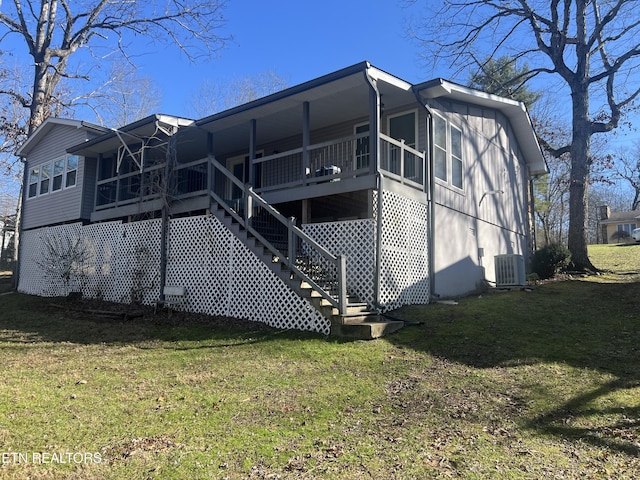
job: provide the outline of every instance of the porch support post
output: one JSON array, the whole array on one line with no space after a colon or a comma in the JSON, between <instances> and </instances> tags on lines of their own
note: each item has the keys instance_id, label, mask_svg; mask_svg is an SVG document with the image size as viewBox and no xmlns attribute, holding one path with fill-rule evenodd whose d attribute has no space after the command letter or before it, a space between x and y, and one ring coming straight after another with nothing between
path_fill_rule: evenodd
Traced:
<instances>
[{"instance_id":1,"label":"porch support post","mask_svg":"<svg viewBox=\"0 0 640 480\"><path fill-rule=\"evenodd\" d=\"M373 78L369 75L367 70L365 70L365 78L368 82L370 86L369 95L369 114L370 130L369 135L370 157L370 174L376 175L378 183L377 194L376 225L374 255L375 260L374 287L374 303L376 308L381 308L381 284L382 256L382 233L383 223L382 219L383 207L383 176L381 172L380 143L380 123L382 110L381 105L381 97L377 87L377 80Z\"/></svg>"},{"instance_id":2,"label":"porch support post","mask_svg":"<svg viewBox=\"0 0 640 480\"><path fill-rule=\"evenodd\" d=\"M346 276L347 264L346 266L347 257L344 255L338 255L338 269L337 273L338 275L339 297L339 313L344 316L347 312L347 285Z\"/></svg>"},{"instance_id":3,"label":"porch support post","mask_svg":"<svg viewBox=\"0 0 640 480\"><path fill-rule=\"evenodd\" d=\"M291 270L295 267L296 261L296 237L294 233L294 227L296 223L295 217L290 217L288 220L287 230L287 234L288 252L287 250L288 258L288 265Z\"/></svg>"},{"instance_id":4,"label":"porch support post","mask_svg":"<svg viewBox=\"0 0 640 480\"><path fill-rule=\"evenodd\" d=\"M309 223L310 223L310 206L309 199L304 198L306 199L302 199L302 203L301 205L302 211L301 222L303 225Z\"/></svg>"},{"instance_id":5,"label":"porch support post","mask_svg":"<svg viewBox=\"0 0 640 480\"><path fill-rule=\"evenodd\" d=\"M307 176L307 172L309 172L310 164L310 158L308 148L310 144L310 106L309 102L303 102L303 130L302 134L303 146L303 152L302 171L301 173L304 185L307 185L308 181Z\"/></svg>"},{"instance_id":6,"label":"porch support post","mask_svg":"<svg viewBox=\"0 0 640 480\"><path fill-rule=\"evenodd\" d=\"M375 174L380 169L380 157L379 152L380 138L379 140L380 127L381 105L380 96L376 86L376 81L370 78L371 89L370 87L369 102L369 119L370 127L369 142L370 160L370 173Z\"/></svg>"},{"instance_id":7,"label":"porch support post","mask_svg":"<svg viewBox=\"0 0 640 480\"><path fill-rule=\"evenodd\" d=\"M256 156L256 140L257 122L254 118L250 121L249 138L249 148L248 183L253 186L255 185L255 170L254 163Z\"/></svg>"},{"instance_id":8,"label":"porch support post","mask_svg":"<svg viewBox=\"0 0 640 480\"><path fill-rule=\"evenodd\" d=\"M245 220L247 225L250 224L253 213L253 207L252 198L250 194L255 183L255 166L254 164L256 156L256 141L257 121L253 118L250 122L249 137L249 146L248 175L247 174L249 189L245 185L245 190L244 194L246 202L245 207Z\"/></svg>"},{"instance_id":9,"label":"porch support post","mask_svg":"<svg viewBox=\"0 0 640 480\"><path fill-rule=\"evenodd\" d=\"M211 132L207 132L207 155L208 163L207 161L208 181L208 187L211 192L214 192L216 188L215 172L215 168L213 167L212 160L214 158L213 149L213 135ZM212 199L209 195L209 209L212 210Z\"/></svg>"}]
</instances>

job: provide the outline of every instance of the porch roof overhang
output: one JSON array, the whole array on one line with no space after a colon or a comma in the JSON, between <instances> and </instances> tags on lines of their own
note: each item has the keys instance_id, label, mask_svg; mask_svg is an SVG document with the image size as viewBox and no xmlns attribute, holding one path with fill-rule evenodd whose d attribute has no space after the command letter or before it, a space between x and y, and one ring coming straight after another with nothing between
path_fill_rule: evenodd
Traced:
<instances>
[{"instance_id":1,"label":"porch roof overhang","mask_svg":"<svg viewBox=\"0 0 640 480\"><path fill-rule=\"evenodd\" d=\"M157 133L159 128L164 130L171 129L178 129L185 126L189 126L193 124L194 120L173 116L161 114L154 114L120 128L104 128L105 133L93 139L72 147L67 150L70 153L86 156L94 156L116 150L122 144L122 140L135 142L139 142L152 136Z\"/></svg>"},{"instance_id":2,"label":"porch roof overhang","mask_svg":"<svg viewBox=\"0 0 640 480\"><path fill-rule=\"evenodd\" d=\"M336 119L347 121L351 119L368 118L370 111L369 97L371 82L375 82L385 104L390 106L410 103L416 100L410 84L381 70L374 67L368 62L362 62L335 72L256 100L204 118L196 122L197 126L213 134L214 147L216 151L229 152L234 150L234 146L241 145L245 148L250 134L251 122L256 120L256 143L260 144L279 139L287 138L303 134L303 106L307 101L310 106L310 127L312 131L337 124Z\"/></svg>"},{"instance_id":3,"label":"porch roof overhang","mask_svg":"<svg viewBox=\"0 0 640 480\"><path fill-rule=\"evenodd\" d=\"M523 153L531 175L539 175L548 173L548 167L543 155L529 115L525 105L521 102L480 91L438 78L413 87L421 98L425 100L445 97L450 99L486 107L501 111L509 120L521 149Z\"/></svg>"}]
</instances>

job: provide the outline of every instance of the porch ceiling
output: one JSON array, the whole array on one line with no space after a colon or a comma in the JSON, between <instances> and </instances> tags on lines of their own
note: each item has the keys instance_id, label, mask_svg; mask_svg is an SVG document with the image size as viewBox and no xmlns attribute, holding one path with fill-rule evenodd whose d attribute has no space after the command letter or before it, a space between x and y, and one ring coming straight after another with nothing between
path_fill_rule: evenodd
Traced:
<instances>
[{"instance_id":1,"label":"porch ceiling","mask_svg":"<svg viewBox=\"0 0 640 480\"><path fill-rule=\"evenodd\" d=\"M228 152L248 145L251 120L256 120L256 142L258 144L303 134L303 104L308 101L310 112L310 129L316 130L343 122L368 117L370 86L365 74L372 66L363 63L249 103L203 119L197 122L198 126L214 134L214 147L216 151ZM378 88L383 97L383 102L388 105L406 104L416 99L410 89L398 88L400 81L393 83L388 80L383 72L373 69L379 74Z\"/></svg>"},{"instance_id":2,"label":"porch ceiling","mask_svg":"<svg viewBox=\"0 0 640 480\"><path fill-rule=\"evenodd\" d=\"M251 121L256 120L256 143L261 144L273 141L303 135L303 104L308 101L310 108L310 130L317 130L344 122L359 121L368 117L370 109L369 103L370 85L367 76L375 80L383 102L387 108L408 104L416 100L410 85L402 80L372 66L367 62L363 62L327 75L202 119L197 121L164 115L153 115L118 129L121 137L127 141L154 134L156 122L170 122L186 130L213 133L214 152L230 153L246 151L248 147ZM113 129L106 134L77 146L72 147L68 152L88 156L115 151L122 143Z\"/></svg>"},{"instance_id":3,"label":"porch ceiling","mask_svg":"<svg viewBox=\"0 0 640 480\"><path fill-rule=\"evenodd\" d=\"M309 101L311 129L318 129L335 124L337 119L364 117L368 115L368 90L364 75L360 72L337 81L281 98L276 94L265 98L268 102L260 101L251 103L239 108L230 110L197 122L201 128L213 133L215 151L232 151L238 148L246 148L248 144L251 120L256 120L256 140L258 144L303 134L303 104Z\"/></svg>"}]
</instances>

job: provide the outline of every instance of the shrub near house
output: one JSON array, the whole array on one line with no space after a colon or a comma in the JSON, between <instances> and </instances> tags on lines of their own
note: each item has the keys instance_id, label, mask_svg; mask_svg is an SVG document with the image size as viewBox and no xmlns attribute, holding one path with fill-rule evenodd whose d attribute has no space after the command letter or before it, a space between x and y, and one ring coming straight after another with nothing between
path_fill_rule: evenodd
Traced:
<instances>
[{"instance_id":1,"label":"shrub near house","mask_svg":"<svg viewBox=\"0 0 640 480\"><path fill-rule=\"evenodd\" d=\"M532 271L538 275L542 279L547 279L564 270L568 267L571 256L569 250L562 245L556 244L551 244L546 246L545 246L535 252L532 258L531 267Z\"/></svg>"}]
</instances>

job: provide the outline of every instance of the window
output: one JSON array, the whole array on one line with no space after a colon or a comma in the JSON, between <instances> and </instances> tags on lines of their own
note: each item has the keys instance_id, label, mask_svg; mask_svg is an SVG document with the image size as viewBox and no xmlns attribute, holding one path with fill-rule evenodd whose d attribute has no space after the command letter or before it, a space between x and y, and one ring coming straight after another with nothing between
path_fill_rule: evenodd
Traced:
<instances>
[{"instance_id":1,"label":"window","mask_svg":"<svg viewBox=\"0 0 640 480\"><path fill-rule=\"evenodd\" d=\"M637 224L633 223L628 223L630 224L619 224L618 227L618 231L625 232L630 235L635 228L637 228Z\"/></svg>"},{"instance_id":2,"label":"window","mask_svg":"<svg viewBox=\"0 0 640 480\"><path fill-rule=\"evenodd\" d=\"M39 168L31 168L29 176L29 180L28 197L30 198L34 197L38 194L39 174Z\"/></svg>"},{"instance_id":3,"label":"window","mask_svg":"<svg viewBox=\"0 0 640 480\"><path fill-rule=\"evenodd\" d=\"M435 177L447 182L447 125L445 120L434 115L434 151Z\"/></svg>"},{"instance_id":4,"label":"window","mask_svg":"<svg viewBox=\"0 0 640 480\"><path fill-rule=\"evenodd\" d=\"M42 166L40 174L40 189L39 194L41 195L49 193L49 189L51 176L51 170L52 164L46 164Z\"/></svg>"},{"instance_id":5,"label":"window","mask_svg":"<svg viewBox=\"0 0 640 480\"><path fill-rule=\"evenodd\" d=\"M75 186L77 181L78 156L72 155L68 155L63 157L30 169L28 181L28 198L32 198L38 196L56 192L66 188Z\"/></svg>"},{"instance_id":6,"label":"window","mask_svg":"<svg viewBox=\"0 0 640 480\"><path fill-rule=\"evenodd\" d=\"M76 185L77 170L78 166L78 157L75 155L71 155L67 157L66 176L65 188Z\"/></svg>"},{"instance_id":7,"label":"window","mask_svg":"<svg viewBox=\"0 0 640 480\"><path fill-rule=\"evenodd\" d=\"M459 189L463 189L463 139L461 130L448 122L443 118L438 116L434 116L433 128L434 160L434 174L436 178L445 182Z\"/></svg>"},{"instance_id":8,"label":"window","mask_svg":"<svg viewBox=\"0 0 640 480\"><path fill-rule=\"evenodd\" d=\"M451 128L451 182L453 186L462 189L463 185L463 173L462 150L462 131L452 125Z\"/></svg>"},{"instance_id":9,"label":"window","mask_svg":"<svg viewBox=\"0 0 640 480\"><path fill-rule=\"evenodd\" d=\"M53 182L52 191L57 191L62 189L63 185L63 179L65 168L65 159L59 159L54 162L53 167Z\"/></svg>"}]
</instances>

